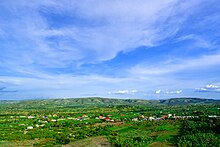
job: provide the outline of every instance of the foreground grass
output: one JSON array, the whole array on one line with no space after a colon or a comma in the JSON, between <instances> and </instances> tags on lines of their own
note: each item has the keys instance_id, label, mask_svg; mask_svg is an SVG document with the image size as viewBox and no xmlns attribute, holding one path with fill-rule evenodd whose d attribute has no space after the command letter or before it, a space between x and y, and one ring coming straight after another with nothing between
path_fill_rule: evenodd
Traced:
<instances>
[{"instance_id":1,"label":"foreground grass","mask_svg":"<svg viewBox=\"0 0 220 147\"><path fill-rule=\"evenodd\" d=\"M36 140L31 140L15 141L6 142L8 141L2 141L0 142L0 146L5 147L29 147L44 146L50 146L53 144L48 144L53 140L49 139L34 139ZM56 146L58 147L58 145L54 145L52 146Z\"/></svg>"},{"instance_id":2,"label":"foreground grass","mask_svg":"<svg viewBox=\"0 0 220 147\"><path fill-rule=\"evenodd\" d=\"M70 144L64 145L62 146L64 147L111 147L111 145L108 141L106 137L102 136L97 136L99 137L92 137L84 139L69 143Z\"/></svg>"}]
</instances>

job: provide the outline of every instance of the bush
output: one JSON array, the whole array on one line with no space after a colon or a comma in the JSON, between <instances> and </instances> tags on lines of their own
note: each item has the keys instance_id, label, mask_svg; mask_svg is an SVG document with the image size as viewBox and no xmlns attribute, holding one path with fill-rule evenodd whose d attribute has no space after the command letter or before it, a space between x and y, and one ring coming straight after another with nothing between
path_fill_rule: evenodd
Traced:
<instances>
[{"instance_id":1,"label":"bush","mask_svg":"<svg viewBox=\"0 0 220 147\"><path fill-rule=\"evenodd\" d=\"M57 143L62 144L68 144L70 142L69 135L65 134L61 133L63 134L59 134L55 135L56 141Z\"/></svg>"},{"instance_id":2,"label":"bush","mask_svg":"<svg viewBox=\"0 0 220 147\"><path fill-rule=\"evenodd\" d=\"M219 138L212 133L196 133L198 134L186 135L182 136L178 138L179 142L178 140L178 146L183 147L219 147L220 143L220 142Z\"/></svg>"}]
</instances>

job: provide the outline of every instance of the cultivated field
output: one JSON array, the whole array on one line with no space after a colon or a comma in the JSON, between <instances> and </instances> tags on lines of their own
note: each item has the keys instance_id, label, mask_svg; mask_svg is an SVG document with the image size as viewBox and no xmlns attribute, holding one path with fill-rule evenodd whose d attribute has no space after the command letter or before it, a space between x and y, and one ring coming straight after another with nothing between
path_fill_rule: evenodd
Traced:
<instances>
[{"instance_id":1,"label":"cultivated field","mask_svg":"<svg viewBox=\"0 0 220 147\"><path fill-rule=\"evenodd\" d=\"M219 101L200 99L173 99L157 101L133 100L125 100L94 98L86 98L84 99L62 99L40 100L18 101L0 101L0 146L61 146L68 147L72 146L81 147L106 147L115 146L119 147L146 146L200 146L218 147L220 143L220 108Z\"/></svg>"}]
</instances>

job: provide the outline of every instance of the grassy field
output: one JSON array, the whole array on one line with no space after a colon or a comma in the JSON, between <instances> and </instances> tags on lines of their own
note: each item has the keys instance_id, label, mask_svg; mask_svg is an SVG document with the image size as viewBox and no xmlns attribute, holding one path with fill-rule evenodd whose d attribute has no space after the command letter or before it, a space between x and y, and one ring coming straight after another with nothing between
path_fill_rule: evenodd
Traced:
<instances>
[{"instance_id":1,"label":"grassy field","mask_svg":"<svg viewBox=\"0 0 220 147\"><path fill-rule=\"evenodd\" d=\"M99 137L92 137L84 139L69 143L70 144L63 145L63 147L112 147L110 143L109 142L106 137L102 136L97 136Z\"/></svg>"},{"instance_id":2,"label":"grassy field","mask_svg":"<svg viewBox=\"0 0 220 147\"><path fill-rule=\"evenodd\" d=\"M138 101L137 100L133 106L127 99L123 105L99 105L100 100L103 104L105 100L95 99L94 100L90 99L77 100L77 104L92 101L92 105L82 105L80 107L70 107L70 100L64 102L67 102L60 107L53 105L50 99L48 103L46 100L42 101L50 106L46 109L45 107L39 108L39 103L33 103L33 101L17 102L4 102L0 104L5 106L0 108L0 146L7 147L14 147L33 146L37 147L42 146L53 146L58 147L63 146L68 147L72 146L81 147L93 147L104 146L108 147L113 146L120 147L124 147L160 146L207 146L214 147L220 145L220 123L219 119L220 113L220 105L217 103L211 103L203 104L200 99L198 104L194 104L196 100L188 101L190 104L178 105L170 105L167 100L165 104L137 105ZM112 100L107 99L108 102L116 102L116 100ZM58 101L60 103L64 100L56 100L52 102ZM120 100L118 101L122 104L124 101ZM175 104L174 99L170 103ZM98 102L98 104L94 106L94 102ZM178 103L182 100L177 99ZM75 104L71 103L72 106Z\"/></svg>"}]
</instances>

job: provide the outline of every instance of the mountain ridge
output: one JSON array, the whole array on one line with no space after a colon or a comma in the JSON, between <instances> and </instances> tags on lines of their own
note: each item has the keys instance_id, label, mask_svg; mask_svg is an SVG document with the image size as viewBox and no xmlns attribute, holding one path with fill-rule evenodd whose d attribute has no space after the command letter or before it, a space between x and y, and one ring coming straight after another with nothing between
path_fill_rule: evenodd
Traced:
<instances>
[{"instance_id":1,"label":"mountain ridge","mask_svg":"<svg viewBox=\"0 0 220 147\"><path fill-rule=\"evenodd\" d=\"M156 105L165 105L170 106L181 105L185 105L206 104L220 104L220 100L211 99L197 98L176 98L164 99L154 100L134 99L121 99L94 97L91 97L87 98L68 98L48 99L27 100L0 100L0 105L1 107L14 108L47 108L54 107L52 108L59 107L77 107L98 106L107 106L128 105L139 105L143 106Z\"/></svg>"}]
</instances>

